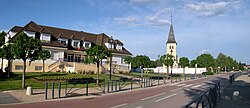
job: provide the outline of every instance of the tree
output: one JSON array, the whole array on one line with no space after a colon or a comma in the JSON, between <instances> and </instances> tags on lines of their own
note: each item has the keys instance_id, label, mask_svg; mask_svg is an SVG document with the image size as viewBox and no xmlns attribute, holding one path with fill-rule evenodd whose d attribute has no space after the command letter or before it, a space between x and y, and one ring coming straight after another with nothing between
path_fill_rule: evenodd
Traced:
<instances>
[{"instance_id":1,"label":"tree","mask_svg":"<svg viewBox=\"0 0 250 108\"><path fill-rule=\"evenodd\" d=\"M0 46L4 45L5 43L5 38L6 34L3 30L0 34Z\"/></svg>"},{"instance_id":2,"label":"tree","mask_svg":"<svg viewBox=\"0 0 250 108\"><path fill-rule=\"evenodd\" d=\"M43 62L43 72L45 72L44 64L45 60L49 59L51 56L50 52L47 50L43 50L39 52L39 60L40 58Z\"/></svg>"},{"instance_id":3,"label":"tree","mask_svg":"<svg viewBox=\"0 0 250 108\"><path fill-rule=\"evenodd\" d=\"M95 46L90 48L86 50L87 55L87 59L91 59L87 61L89 61L95 63L96 63L97 67L97 84L99 84L99 69L100 61L103 59L107 59L107 58L112 56L111 51L107 50L103 47L98 45Z\"/></svg>"},{"instance_id":4,"label":"tree","mask_svg":"<svg viewBox=\"0 0 250 108\"><path fill-rule=\"evenodd\" d=\"M186 80L185 69L186 66L189 66L189 61L187 57L182 57L181 59L180 57L179 64L183 69L183 75L185 76L185 80Z\"/></svg>"},{"instance_id":5,"label":"tree","mask_svg":"<svg viewBox=\"0 0 250 108\"><path fill-rule=\"evenodd\" d=\"M124 58L124 62L127 64L133 63L132 62L133 58L130 56L128 56ZM129 66L128 64L128 68L129 70Z\"/></svg>"},{"instance_id":6,"label":"tree","mask_svg":"<svg viewBox=\"0 0 250 108\"><path fill-rule=\"evenodd\" d=\"M196 60L192 60L190 63L191 66L189 67L195 68L195 66L197 63L197 61Z\"/></svg>"},{"instance_id":7,"label":"tree","mask_svg":"<svg viewBox=\"0 0 250 108\"><path fill-rule=\"evenodd\" d=\"M148 68L150 64L150 60L148 56L142 55L137 55L137 56L133 58L132 63L132 67L137 68L139 68L141 66Z\"/></svg>"},{"instance_id":8,"label":"tree","mask_svg":"<svg viewBox=\"0 0 250 108\"><path fill-rule=\"evenodd\" d=\"M198 56L196 60L197 61L197 65L199 68L204 67L206 67L208 69L210 67L214 67L215 65L215 60L214 60L212 55L210 54L203 54L199 56Z\"/></svg>"},{"instance_id":9,"label":"tree","mask_svg":"<svg viewBox=\"0 0 250 108\"><path fill-rule=\"evenodd\" d=\"M14 52L13 50L16 59L22 59L23 61L23 68L22 83L22 87L24 90L25 86L25 77L26 67L26 63L28 59L32 61L29 62L36 60L38 58L38 54L37 52L42 49L40 40L32 37L27 36L24 32L22 32L17 35L16 40L14 40L15 44L14 45Z\"/></svg>"},{"instance_id":10,"label":"tree","mask_svg":"<svg viewBox=\"0 0 250 108\"><path fill-rule=\"evenodd\" d=\"M8 45L4 45L3 48L4 54L4 58L8 60L8 72L7 76L9 77L9 74L11 70L11 60L14 59L14 54L13 49L14 51L14 45L12 44L6 44Z\"/></svg>"},{"instance_id":11,"label":"tree","mask_svg":"<svg viewBox=\"0 0 250 108\"><path fill-rule=\"evenodd\" d=\"M0 52L1 62L1 73L3 70L3 61L5 53L3 50L3 48L0 48Z\"/></svg>"},{"instance_id":12,"label":"tree","mask_svg":"<svg viewBox=\"0 0 250 108\"><path fill-rule=\"evenodd\" d=\"M174 62L173 60L173 56L169 54L165 55L163 55L160 57L160 61L166 66L167 66L167 75L169 75L169 67L170 65L172 70L172 67L172 66ZM172 71L171 72L171 77L172 75Z\"/></svg>"}]
</instances>

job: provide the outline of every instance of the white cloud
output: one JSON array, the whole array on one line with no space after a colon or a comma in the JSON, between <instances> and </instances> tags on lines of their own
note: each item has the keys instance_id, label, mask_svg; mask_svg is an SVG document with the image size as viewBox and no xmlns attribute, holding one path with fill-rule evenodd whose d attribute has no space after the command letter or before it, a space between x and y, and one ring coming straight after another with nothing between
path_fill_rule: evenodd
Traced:
<instances>
[{"instance_id":1,"label":"white cloud","mask_svg":"<svg viewBox=\"0 0 250 108\"><path fill-rule=\"evenodd\" d=\"M131 3L138 4L146 4L151 3L157 0L130 0Z\"/></svg>"},{"instance_id":2,"label":"white cloud","mask_svg":"<svg viewBox=\"0 0 250 108\"><path fill-rule=\"evenodd\" d=\"M145 18L147 22L151 25L156 26L162 26L169 25L171 23L168 19L167 21L168 15L170 15L170 14L173 10L174 9L166 8L162 10L151 16L148 16Z\"/></svg>"},{"instance_id":3,"label":"white cloud","mask_svg":"<svg viewBox=\"0 0 250 108\"><path fill-rule=\"evenodd\" d=\"M212 53L208 50L204 50L206 49L202 50L199 52L199 55L204 54L208 54Z\"/></svg>"},{"instance_id":4,"label":"white cloud","mask_svg":"<svg viewBox=\"0 0 250 108\"><path fill-rule=\"evenodd\" d=\"M133 16L130 16L126 17L117 17L113 18L113 21L119 24L123 24L131 26L138 25L137 23L138 19L138 18Z\"/></svg>"},{"instance_id":5,"label":"white cloud","mask_svg":"<svg viewBox=\"0 0 250 108\"><path fill-rule=\"evenodd\" d=\"M229 2L231 1L227 2L221 2L211 3L203 2L191 4L188 4L185 6L188 11L193 12L198 14L198 16L205 17L220 16L221 16L228 10L233 6L239 3L241 1L236 0L238 1Z\"/></svg>"}]
</instances>

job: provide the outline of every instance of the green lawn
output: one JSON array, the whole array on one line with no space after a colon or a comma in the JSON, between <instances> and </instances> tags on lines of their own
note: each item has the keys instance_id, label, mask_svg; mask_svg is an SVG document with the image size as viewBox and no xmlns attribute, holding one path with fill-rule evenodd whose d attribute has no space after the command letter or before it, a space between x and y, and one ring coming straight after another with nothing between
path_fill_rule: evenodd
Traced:
<instances>
[{"instance_id":1,"label":"green lawn","mask_svg":"<svg viewBox=\"0 0 250 108\"><path fill-rule=\"evenodd\" d=\"M47 73L37 72L27 72L26 75L26 87L28 86L32 86L32 88L37 89L43 89L44 87L45 81L43 81L47 78L54 79L52 78L59 79L64 79L71 78L69 79L76 78L96 78L96 75L94 74L70 74L51 72ZM22 72L15 72L17 73L13 73L9 79L0 79L0 91L9 90L14 90L21 89L22 77ZM100 74L100 79L105 79L106 82L109 78L109 75ZM79 84L74 87L84 87L87 85L83 84ZM95 83L91 83L90 82L89 87L93 87L97 85ZM119 78L115 76L112 76L113 81ZM51 82L53 81L49 81L49 88L51 88ZM74 86L71 84L67 84L68 87ZM62 83L62 87L66 86L65 85L65 83ZM37 78L40 79L44 79L42 80L37 80ZM64 80L60 80L61 82L66 81ZM59 81L59 80L57 81L58 83ZM56 84L57 86L57 83Z\"/></svg>"}]
</instances>

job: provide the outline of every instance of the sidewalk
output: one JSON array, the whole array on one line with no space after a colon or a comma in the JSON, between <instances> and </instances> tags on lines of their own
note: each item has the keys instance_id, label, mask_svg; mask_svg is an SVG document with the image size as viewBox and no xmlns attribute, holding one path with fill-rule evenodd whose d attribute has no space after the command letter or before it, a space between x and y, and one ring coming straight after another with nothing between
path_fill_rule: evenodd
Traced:
<instances>
[{"instance_id":1,"label":"sidewalk","mask_svg":"<svg viewBox=\"0 0 250 108\"><path fill-rule=\"evenodd\" d=\"M218 102L217 107L218 108L250 108L250 77L247 76L247 75L244 75L240 76L236 79L235 80L232 85L230 85L223 90L221 96L221 100ZM239 95L237 96L238 93L236 92L239 92ZM234 93L235 95L232 94Z\"/></svg>"}]
</instances>

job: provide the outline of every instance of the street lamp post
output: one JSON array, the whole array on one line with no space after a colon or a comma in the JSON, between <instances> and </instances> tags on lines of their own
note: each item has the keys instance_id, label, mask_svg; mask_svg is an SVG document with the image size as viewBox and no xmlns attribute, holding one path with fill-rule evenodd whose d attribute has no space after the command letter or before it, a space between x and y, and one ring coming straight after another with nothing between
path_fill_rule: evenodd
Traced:
<instances>
[{"instance_id":1,"label":"street lamp post","mask_svg":"<svg viewBox=\"0 0 250 108\"><path fill-rule=\"evenodd\" d=\"M109 78L111 81L112 77L111 79L112 69L112 54L110 57L110 65L109 63L110 67L110 73ZM110 47L111 51L112 49L113 39L112 35L109 41Z\"/></svg>"}]
</instances>

